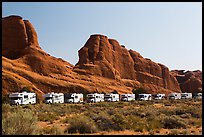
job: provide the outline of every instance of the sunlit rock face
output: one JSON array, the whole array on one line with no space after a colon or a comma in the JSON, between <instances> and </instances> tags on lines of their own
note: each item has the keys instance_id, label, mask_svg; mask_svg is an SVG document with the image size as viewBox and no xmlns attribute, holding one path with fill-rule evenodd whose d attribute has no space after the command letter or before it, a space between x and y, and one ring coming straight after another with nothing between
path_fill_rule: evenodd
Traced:
<instances>
[{"instance_id":1,"label":"sunlit rock face","mask_svg":"<svg viewBox=\"0 0 204 137\"><path fill-rule=\"evenodd\" d=\"M178 81L182 92L193 92L191 93L198 92L202 92L202 71L198 70L193 71L177 70L172 70L171 73L176 77Z\"/></svg>"},{"instance_id":2,"label":"sunlit rock face","mask_svg":"<svg viewBox=\"0 0 204 137\"><path fill-rule=\"evenodd\" d=\"M157 90L154 86L174 91L180 92L180 88L178 83L175 77L170 74L169 69L165 66L161 64L153 62L149 59L144 58L137 52L132 50L128 50L123 46L119 44L119 42L113 39L109 39L107 36L96 34L90 36L90 37L82 48L78 51L79 55L79 60L75 67L74 71L83 74L87 74L100 76L118 80L123 79L128 79L138 81L144 84L148 84L149 89L153 90ZM154 88L150 89L152 84Z\"/></svg>"}]
</instances>

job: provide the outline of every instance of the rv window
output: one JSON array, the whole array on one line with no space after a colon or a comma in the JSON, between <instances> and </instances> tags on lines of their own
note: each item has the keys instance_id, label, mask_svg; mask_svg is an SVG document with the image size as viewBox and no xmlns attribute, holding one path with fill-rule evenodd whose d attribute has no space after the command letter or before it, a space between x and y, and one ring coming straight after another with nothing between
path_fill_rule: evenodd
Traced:
<instances>
[{"instance_id":1,"label":"rv window","mask_svg":"<svg viewBox=\"0 0 204 137\"><path fill-rule=\"evenodd\" d=\"M28 95L24 95L24 98L28 98Z\"/></svg>"},{"instance_id":2,"label":"rv window","mask_svg":"<svg viewBox=\"0 0 204 137\"><path fill-rule=\"evenodd\" d=\"M75 98L78 98L78 96L75 96Z\"/></svg>"},{"instance_id":3,"label":"rv window","mask_svg":"<svg viewBox=\"0 0 204 137\"><path fill-rule=\"evenodd\" d=\"M46 100L52 99L52 97L45 97L45 101Z\"/></svg>"},{"instance_id":4,"label":"rv window","mask_svg":"<svg viewBox=\"0 0 204 137\"><path fill-rule=\"evenodd\" d=\"M10 97L10 100L17 100L21 98L22 97Z\"/></svg>"}]
</instances>

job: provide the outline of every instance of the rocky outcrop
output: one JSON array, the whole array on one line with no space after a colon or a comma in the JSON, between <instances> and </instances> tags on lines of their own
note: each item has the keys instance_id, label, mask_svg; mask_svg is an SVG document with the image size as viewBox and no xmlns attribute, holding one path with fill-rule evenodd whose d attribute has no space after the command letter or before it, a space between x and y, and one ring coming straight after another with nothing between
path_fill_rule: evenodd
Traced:
<instances>
[{"instance_id":1,"label":"rocky outcrop","mask_svg":"<svg viewBox=\"0 0 204 137\"><path fill-rule=\"evenodd\" d=\"M103 35L91 35L87 42L85 44L79 51L79 61L75 66L62 59L51 56L41 49L38 40L37 34L33 26L28 20L24 20L19 16L10 16L8 17L2 18L2 85L2 93L7 94L13 92L19 92L23 87L27 87L31 90L35 92L40 96L44 93L51 92L61 92L65 93L69 92L92 93L92 92L109 93L115 90L119 93L132 93L132 89L142 88L146 89L149 93L159 93L180 92L179 84L175 76L169 70L166 66L152 61L150 59L144 58L136 51L126 49L125 46L121 45L115 40ZM192 74L197 78L198 73ZM199 84L199 82L195 83L193 84Z\"/></svg>"},{"instance_id":2,"label":"rocky outcrop","mask_svg":"<svg viewBox=\"0 0 204 137\"><path fill-rule=\"evenodd\" d=\"M176 77L178 81L182 92L193 92L191 93L198 92L202 92L202 71L198 70L194 71L176 70L172 70L171 73Z\"/></svg>"},{"instance_id":3,"label":"rocky outcrop","mask_svg":"<svg viewBox=\"0 0 204 137\"><path fill-rule=\"evenodd\" d=\"M117 80L126 79L135 80L140 82L144 84L150 84L154 85L173 91L180 92L180 88L178 83L174 76L171 75L168 68L166 66L154 62L149 59L143 58L140 54L135 51L131 50L127 50L124 46L120 45L116 40L112 39L108 39L107 36L101 35L91 35L90 37L83 47L79 51L79 60L74 69L75 72L82 74L87 74L100 76L109 78ZM150 91L153 92L155 91Z\"/></svg>"},{"instance_id":4,"label":"rocky outcrop","mask_svg":"<svg viewBox=\"0 0 204 137\"><path fill-rule=\"evenodd\" d=\"M84 47L79 50L79 60L77 64L76 63L76 68L79 68L85 70L87 74L91 74L105 77L113 79L116 79L122 77L122 78L133 79L135 78L134 73L134 63L127 49L121 47L117 41L112 39L108 39L107 36L99 35L92 35L88 40L85 45ZM127 67L129 67L128 69L129 73L126 73L127 69ZM75 69L75 71L79 72L78 69Z\"/></svg>"},{"instance_id":5,"label":"rocky outcrop","mask_svg":"<svg viewBox=\"0 0 204 137\"><path fill-rule=\"evenodd\" d=\"M21 57L21 52L27 47L31 45L34 45L39 48L38 40L37 38L37 34L35 30L30 22L26 20L22 20L22 17L13 15L13 16L4 17L2 20L2 55L10 59L19 59L17 58Z\"/></svg>"}]
</instances>

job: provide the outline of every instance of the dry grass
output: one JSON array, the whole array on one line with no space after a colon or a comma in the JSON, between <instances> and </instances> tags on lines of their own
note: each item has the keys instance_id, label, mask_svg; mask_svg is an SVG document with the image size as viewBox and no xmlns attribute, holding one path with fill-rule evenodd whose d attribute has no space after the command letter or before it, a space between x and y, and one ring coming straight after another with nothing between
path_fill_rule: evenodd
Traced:
<instances>
[{"instance_id":1,"label":"dry grass","mask_svg":"<svg viewBox=\"0 0 204 137\"><path fill-rule=\"evenodd\" d=\"M41 134L112 134L123 134L121 133L130 134L147 134L151 135L162 134L173 134L171 135L180 134L202 134L202 101L194 100L196 101L179 101L171 102L171 106L165 106L165 103L168 103L167 99L160 102L152 101L149 102L145 101L121 102L104 102L96 103L74 104L55 104L51 105L45 104L39 104L28 106L24 106L20 109L28 109L33 111L36 115L38 119L38 124L41 125ZM10 111L14 112L17 111L17 108L14 109L13 106L7 107L3 105L4 109L3 114Z\"/></svg>"}]
</instances>

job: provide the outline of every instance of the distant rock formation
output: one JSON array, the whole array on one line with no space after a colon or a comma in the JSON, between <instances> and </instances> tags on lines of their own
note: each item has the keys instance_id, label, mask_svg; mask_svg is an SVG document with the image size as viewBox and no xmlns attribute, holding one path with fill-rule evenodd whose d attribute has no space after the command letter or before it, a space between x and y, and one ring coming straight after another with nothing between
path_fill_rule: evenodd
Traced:
<instances>
[{"instance_id":1,"label":"distant rock formation","mask_svg":"<svg viewBox=\"0 0 204 137\"><path fill-rule=\"evenodd\" d=\"M202 92L202 71L198 70L194 71L176 70L172 70L171 73L176 77L178 81L182 92L193 92L191 93L198 92Z\"/></svg>"},{"instance_id":2,"label":"distant rock formation","mask_svg":"<svg viewBox=\"0 0 204 137\"><path fill-rule=\"evenodd\" d=\"M37 93L40 98L43 93L54 92L61 92L65 93L69 92L88 93L96 92L103 93L108 93L116 91L120 94L123 93L132 93L133 89L143 88L149 93L161 93L180 92L179 81L178 76L174 76L175 73L171 73L167 67L161 64L153 62L150 59L144 58L137 52L132 50L127 50L124 45L120 45L116 40L107 38L109 37L100 34L92 35L90 37L83 47L79 51L79 61L75 66L60 58L53 57L42 50L38 42L37 34L31 23L27 20L23 20L21 16L13 16L15 15L2 18L2 94L5 95L12 92L18 92L25 87ZM202 76L200 81L194 83L196 88L202 81ZM193 73L194 77L200 76L199 73ZM182 89L189 88L189 86L185 87L180 85ZM186 89L189 91L194 91L192 90ZM188 75L192 75L190 72Z\"/></svg>"},{"instance_id":3,"label":"distant rock formation","mask_svg":"<svg viewBox=\"0 0 204 137\"><path fill-rule=\"evenodd\" d=\"M74 71L83 74L88 74L100 76L109 78L117 80L126 79L135 80L145 84L149 84L161 87L165 89L171 90L173 91L180 92L179 84L175 78L170 73L168 68L162 64L158 64L154 62L149 59L143 58L140 54L135 51L131 50L127 50L125 47L120 45L116 40L112 39L108 39L107 36L101 35L91 35L85 45L79 51L79 60L74 69Z\"/></svg>"},{"instance_id":4,"label":"distant rock formation","mask_svg":"<svg viewBox=\"0 0 204 137\"><path fill-rule=\"evenodd\" d=\"M38 43L37 34L34 28L31 23L27 20L22 20L22 17L12 15L14 16L9 16L2 19L2 55L10 59L17 59L22 56L21 55L22 51L27 47L31 45L34 45L37 49L37 47L40 48Z\"/></svg>"}]
</instances>

